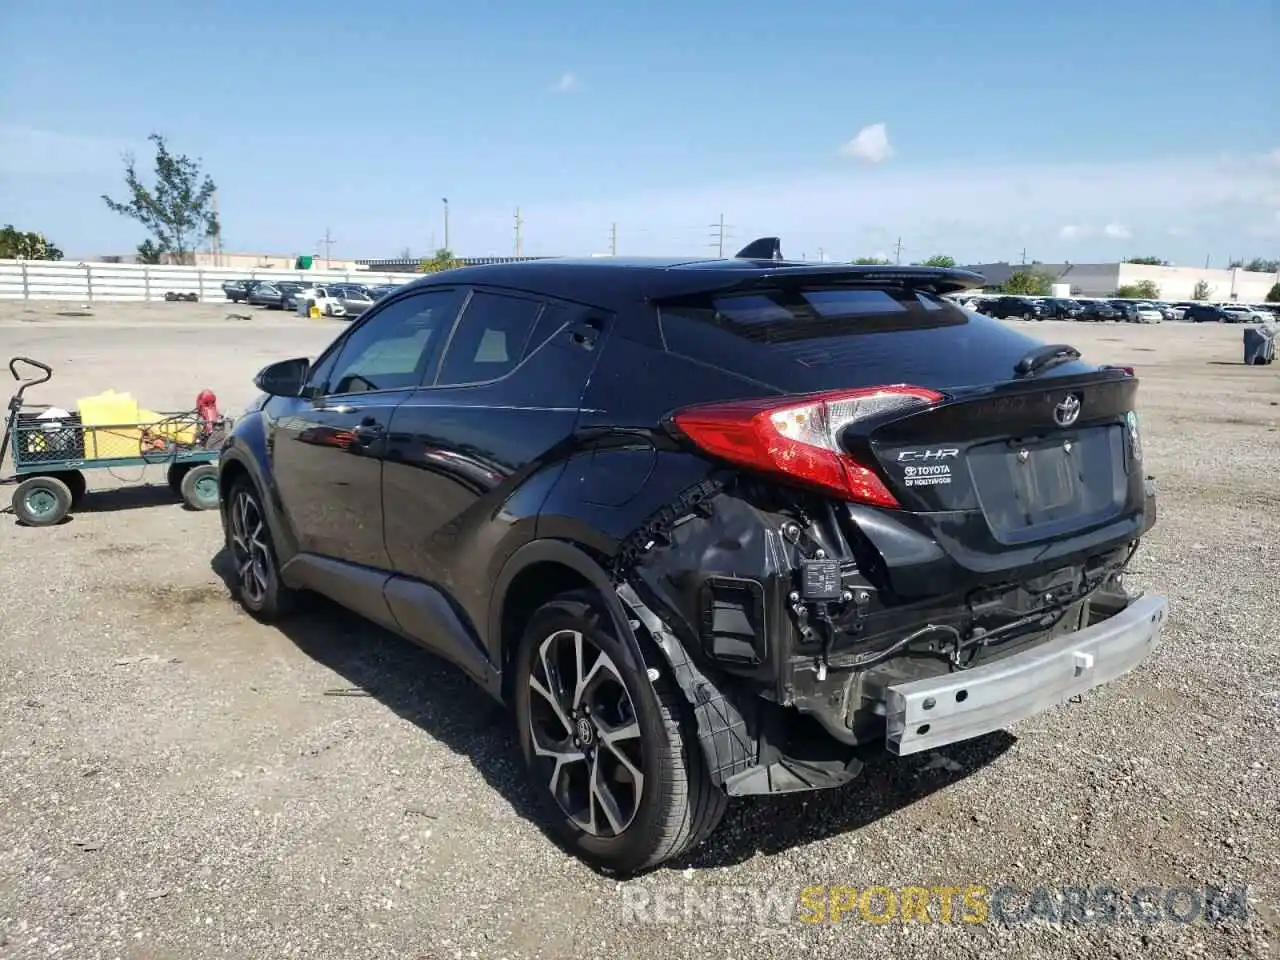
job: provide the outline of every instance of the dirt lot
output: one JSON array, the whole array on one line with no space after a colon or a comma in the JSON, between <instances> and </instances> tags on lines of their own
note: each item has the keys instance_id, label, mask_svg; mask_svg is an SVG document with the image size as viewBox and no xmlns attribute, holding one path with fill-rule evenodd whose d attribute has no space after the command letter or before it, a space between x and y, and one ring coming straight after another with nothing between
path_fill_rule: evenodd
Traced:
<instances>
[{"instance_id":1,"label":"dirt lot","mask_svg":"<svg viewBox=\"0 0 1280 960\"><path fill-rule=\"evenodd\" d=\"M943 755L874 764L860 783L839 792L735 803L720 831L689 860L625 885L597 875L556 849L537 826L506 717L449 665L327 606L277 630L257 624L232 606L219 575L217 514L185 512L162 487L104 490L63 526L38 531L0 520L0 958L355 958L751 956L1272 956L1279 950L1280 836L1280 499L1275 464L1280 445L1280 368L1243 368L1238 327L1042 324L1036 334L1139 369L1147 467L1159 481L1161 520L1135 561L1134 581L1171 597L1172 618L1155 661L1092 697ZM54 364L57 377L31 399L65 404L108 387L132 390L148 407L186 407L205 385L234 413L254 394L249 376L269 359L315 354L341 325L253 311L252 321L223 319L234 308L203 305L95 306L92 317L58 316L76 305L0 304L0 358L25 353ZM1063 924L868 923L854 910L838 925L756 915L752 897L780 896L791 910L807 885L1170 887L1250 886L1249 921ZM710 915L629 917L624 907L640 888L723 905ZM92 487L118 487L121 479L93 475Z\"/></svg>"}]
</instances>

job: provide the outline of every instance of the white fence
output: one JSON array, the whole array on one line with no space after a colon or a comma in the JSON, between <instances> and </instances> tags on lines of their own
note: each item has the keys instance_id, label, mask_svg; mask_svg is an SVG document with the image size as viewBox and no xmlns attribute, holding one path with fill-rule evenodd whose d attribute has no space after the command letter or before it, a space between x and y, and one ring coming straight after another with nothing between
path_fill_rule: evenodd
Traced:
<instances>
[{"instance_id":1,"label":"white fence","mask_svg":"<svg viewBox=\"0 0 1280 960\"><path fill-rule=\"evenodd\" d=\"M370 285L407 282L415 278L415 274L360 271L344 272L316 270L249 269L243 270L181 266L161 266L61 261L34 261L0 260L0 300L65 300L85 303L163 301L166 293L196 294L201 301L221 302L227 300L221 285L224 281L253 278L318 282L354 282Z\"/></svg>"}]
</instances>

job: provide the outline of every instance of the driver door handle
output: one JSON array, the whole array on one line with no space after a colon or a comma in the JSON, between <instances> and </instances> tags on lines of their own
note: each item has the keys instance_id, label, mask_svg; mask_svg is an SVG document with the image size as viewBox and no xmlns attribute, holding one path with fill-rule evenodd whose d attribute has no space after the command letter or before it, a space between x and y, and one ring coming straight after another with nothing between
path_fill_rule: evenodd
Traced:
<instances>
[{"instance_id":1,"label":"driver door handle","mask_svg":"<svg viewBox=\"0 0 1280 960\"><path fill-rule=\"evenodd\" d=\"M372 417L365 417L354 430L355 437L361 444L369 444L385 436L385 428Z\"/></svg>"}]
</instances>

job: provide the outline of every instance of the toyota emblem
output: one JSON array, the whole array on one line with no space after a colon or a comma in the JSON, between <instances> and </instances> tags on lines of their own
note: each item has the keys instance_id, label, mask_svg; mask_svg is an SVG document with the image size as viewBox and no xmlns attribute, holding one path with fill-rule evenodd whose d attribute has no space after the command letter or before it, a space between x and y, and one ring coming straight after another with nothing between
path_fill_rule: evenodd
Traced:
<instances>
[{"instance_id":1,"label":"toyota emblem","mask_svg":"<svg viewBox=\"0 0 1280 960\"><path fill-rule=\"evenodd\" d=\"M1076 422L1079 416L1082 404L1078 395L1073 393L1068 395L1054 407L1053 415L1056 423L1061 427L1069 427Z\"/></svg>"}]
</instances>

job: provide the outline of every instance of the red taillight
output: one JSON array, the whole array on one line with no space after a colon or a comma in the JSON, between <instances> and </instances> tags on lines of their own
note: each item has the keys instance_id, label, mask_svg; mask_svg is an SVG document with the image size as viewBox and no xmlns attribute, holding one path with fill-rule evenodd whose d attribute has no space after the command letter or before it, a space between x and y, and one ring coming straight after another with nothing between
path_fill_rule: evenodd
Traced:
<instances>
[{"instance_id":1,"label":"red taillight","mask_svg":"<svg viewBox=\"0 0 1280 960\"><path fill-rule=\"evenodd\" d=\"M1132 377L1136 376L1136 372L1134 366L1110 365L1105 365L1100 369L1110 369L1122 371L1128 376Z\"/></svg>"},{"instance_id":2,"label":"red taillight","mask_svg":"<svg viewBox=\"0 0 1280 960\"><path fill-rule=\"evenodd\" d=\"M826 392L786 398L769 398L700 405L677 412L672 419L678 428L703 451L750 469L819 488L846 499L893 508L900 506L875 471L846 453L839 444L842 431L852 423L889 412L931 405L944 399L941 393L915 386L896 385Z\"/></svg>"}]
</instances>

